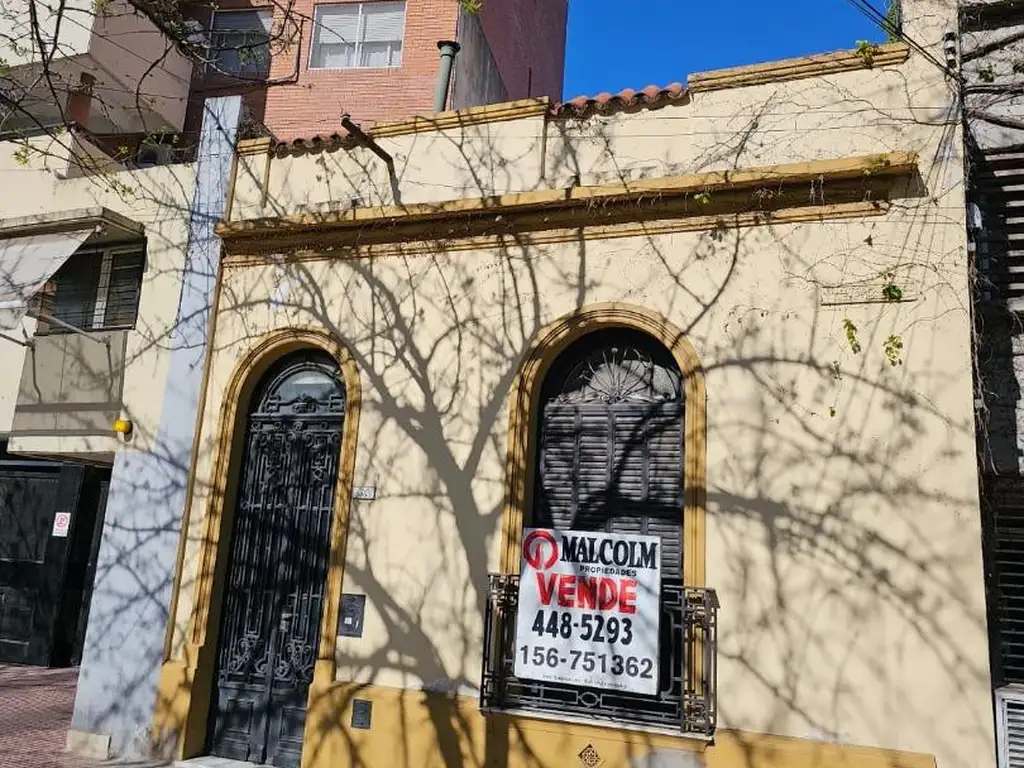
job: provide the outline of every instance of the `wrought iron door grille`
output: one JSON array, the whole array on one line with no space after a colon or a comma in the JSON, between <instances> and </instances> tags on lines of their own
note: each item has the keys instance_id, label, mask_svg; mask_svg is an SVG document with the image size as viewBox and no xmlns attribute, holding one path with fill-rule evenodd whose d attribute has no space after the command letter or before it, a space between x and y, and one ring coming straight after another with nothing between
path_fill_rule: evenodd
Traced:
<instances>
[{"instance_id":1,"label":"wrought iron door grille","mask_svg":"<svg viewBox=\"0 0 1024 768\"><path fill-rule=\"evenodd\" d=\"M520 679L514 673L519 575L490 574L486 607L480 708L577 716L610 723L674 728L684 733L711 737L715 732L717 714L716 697L717 595L713 589L695 588L669 583L662 583L661 627L662 663L659 693L653 696Z\"/></svg>"}]
</instances>

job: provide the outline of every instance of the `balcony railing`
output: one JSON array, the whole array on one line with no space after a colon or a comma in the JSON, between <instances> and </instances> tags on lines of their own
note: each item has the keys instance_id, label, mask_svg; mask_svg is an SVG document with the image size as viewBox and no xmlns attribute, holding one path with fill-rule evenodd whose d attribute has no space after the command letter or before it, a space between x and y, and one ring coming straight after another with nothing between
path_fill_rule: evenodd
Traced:
<instances>
[{"instance_id":1,"label":"balcony railing","mask_svg":"<svg viewBox=\"0 0 1024 768\"><path fill-rule=\"evenodd\" d=\"M577 717L619 724L673 729L685 734L711 737L716 728L716 626L718 602L715 590L662 583L660 634L661 657L659 691L655 696L520 679L514 673L519 575L490 574L486 609L482 680L480 702L483 709Z\"/></svg>"}]
</instances>

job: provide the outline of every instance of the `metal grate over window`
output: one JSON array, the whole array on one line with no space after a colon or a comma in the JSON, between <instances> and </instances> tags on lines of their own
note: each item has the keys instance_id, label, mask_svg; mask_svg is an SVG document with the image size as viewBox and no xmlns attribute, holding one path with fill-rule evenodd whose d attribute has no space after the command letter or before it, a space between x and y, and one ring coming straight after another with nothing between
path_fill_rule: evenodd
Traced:
<instances>
[{"instance_id":1,"label":"metal grate over window","mask_svg":"<svg viewBox=\"0 0 1024 768\"><path fill-rule=\"evenodd\" d=\"M663 585L660 622L662 658L658 694L651 696L520 679L514 676L519 575L491 574L486 607L482 679L480 699L482 708L584 718L609 723L680 729L684 733L712 736L715 732L717 719L717 596L714 590Z\"/></svg>"},{"instance_id":2,"label":"metal grate over window","mask_svg":"<svg viewBox=\"0 0 1024 768\"><path fill-rule=\"evenodd\" d=\"M43 287L34 299L33 308L36 313L51 317L82 330L90 331L132 328L136 322L145 267L145 245L141 244L104 249L79 251L71 257ZM61 333L69 331L56 324L51 324L40 332Z\"/></svg>"}]
</instances>

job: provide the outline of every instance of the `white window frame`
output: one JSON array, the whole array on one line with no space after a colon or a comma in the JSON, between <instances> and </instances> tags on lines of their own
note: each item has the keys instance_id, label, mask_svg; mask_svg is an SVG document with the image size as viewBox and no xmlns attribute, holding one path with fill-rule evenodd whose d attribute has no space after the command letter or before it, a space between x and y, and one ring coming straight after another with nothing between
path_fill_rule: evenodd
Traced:
<instances>
[{"instance_id":1,"label":"white window frame","mask_svg":"<svg viewBox=\"0 0 1024 768\"><path fill-rule=\"evenodd\" d=\"M386 70L399 69L403 66L405 53L405 36L408 8L408 0L391 0L392 2L401 1L403 5L402 33L401 40L402 47L399 64L384 67L376 66L362 66L358 64L350 67L319 67L313 66L314 53L319 40L318 36L320 21L320 14L322 9L342 6L358 6L357 33L357 38L354 44L355 48L354 60L358 62L361 58L363 39L365 33L364 6L387 0L363 0L359 2L333 2L315 3L313 11L313 27L310 39L309 52L307 63L307 70L316 72L358 70Z\"/></svg>"},{"instance_id":2,"label":"white window frame","mask_svg":"<svg viewBox=\"0 0 1024 768\"><path fill-rule=\"evenodd\" d=\"M215 10L211 13L208 32L210 45L207 50L207 56L210 61L207 65L207 69L223 77L263 79L268 75L271 66L270 45L270 39L272 35L273 7L254 7L246 8ZM243 72L233 73L216 67L214 60L219 49L214 43L215 37L220 34L248 34L251 30L245 30L233 28L215 29L215 20L218 16L222 17L256 13L261 20L265 19L267 23L263 24L267 37L267 62L266 73L260 74L249 72Z\"/></svg>"},{"instance_id":3,"label":"white window frame","mask_svg":"<svg viewBox=\"0 0 1024 768\"><path fill-rule=\"evenodd\" d=\"M999 768L1010 768L1009 755L1009 745L1007 739L1006 703L1011 702L1024 707L1024 685L1014 685L1003 687L995 691L996 721L996 732L997 760Z\"/></svg>"}]
</instances>

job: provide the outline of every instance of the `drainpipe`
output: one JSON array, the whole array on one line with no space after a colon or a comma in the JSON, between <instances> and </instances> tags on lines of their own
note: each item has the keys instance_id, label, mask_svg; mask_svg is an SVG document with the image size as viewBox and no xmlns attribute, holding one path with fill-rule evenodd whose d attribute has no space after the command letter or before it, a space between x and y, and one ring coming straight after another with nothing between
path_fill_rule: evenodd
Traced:
<instances>
[{"instance_id":1,"label":"drainpipe","mask_svg":"<svg viewBox=\"0 0 1024 768\"><path fill-rule=\"evenodd\" d=\"M441 53L441 67L435 97L434 112L441 112L445 111L448 99L449 87L454 60L461 47L458 42L442 40L437 45Z\"/></svg>"}]
</instances>

